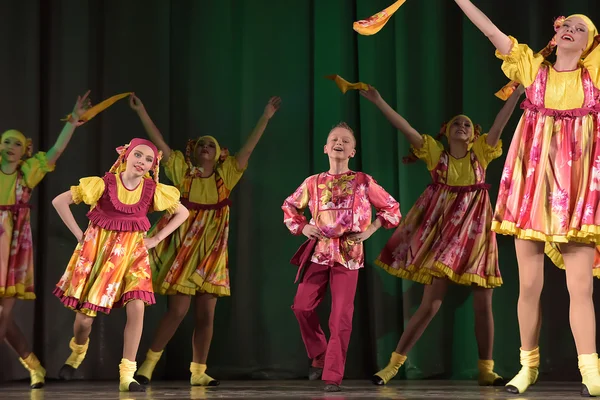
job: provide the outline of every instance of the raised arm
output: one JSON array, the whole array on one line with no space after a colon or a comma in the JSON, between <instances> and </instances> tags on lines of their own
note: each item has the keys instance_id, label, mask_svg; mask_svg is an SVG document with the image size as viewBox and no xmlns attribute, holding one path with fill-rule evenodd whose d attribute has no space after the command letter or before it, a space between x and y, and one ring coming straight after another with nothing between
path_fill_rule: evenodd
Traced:
<instances>
[{"instance_id":1,"label":"raised arm","mask_svg":"<svg viewBox=\"0 0 600 400\"><path fill-rule=\"evenodd\" d=\"M168 146L159 130L149 116L141 100L134 93L130 95L130 107L135 111L136 111L150 139L158 148L163 154L162 162L166 162L169 158L171 154L171 148Z\"/></svg>"},{"instance_id":2,"label":"raised arm","mask_svg":"<svg viewBox=\"0 0 600 400\"><path fill-rule=\"evenodd\" d=\"M77 223L70 208L70 204L74 204L73 196L71 191L66 191L53 199L52 203L57 212L64 223L77 239L80 243L83 238L83 232Z\"/></svg>"},{"instance_id":3,"label":"raised arm","mask_svg":"<svg viewBox=\"0 0 600 400\"><path fill-rule=\"evenodd\" d=\"M252 153L263 134L269 121L280 107L281 102L281 98L277 97L272 97L268 102L263 113L254 129L239 152L235 155L238 165L238 169L244 169L247 165L249 159Z\"/></svg>"},{"instance_id":4,"label":"raised arm","mask_svg":"<svg viewBox=\"0 0 600 400\"><path fill-rule=\"evenodd\" d=\"M424 141L422 136L409 124L407 120L397 113L392 107L388 105L375 88L369 85L369 90L361 90L360 94L378 107L383 114L394 127L404 134L404 135L415 149L420 149L423 145Z\"/></svg>"},{"instance_id":5,"label":"raised arm","mask_svg":"<svg viewBox=\"0 0 600 400\"><path fill-rule=\"evenodd\" d=\"M495 147L499 140L501 135L513 112L521 96L524 92L524 88L523 85L519 85L517 88L505 103L499 113L498 113L486 139L487 144L492 147Z\"/></svg>"},{"instance_id":6,"label":"raised arm","mask_svg":"<svg viewBox=\"0 0 600 400\"><path fill-rule=\"evenodd\" d=\"M469 0L454 0L457 4L471 21L492 43L501 54L508 55L512 48L513 44L509 37L497 28L490 19Z\"/></svg>"},{"instance_id":7,"label":"raised arm","mask_svg":"<svg viewBox=\"0 0 600 400\"><path fill-rule=\"evenodd\" d=\"M78 95L76 103L71 114L71 118L65 124L55 143L47 153L46 158L49 165L54 165L66 148L76 128L77 127L84 123L79 121L79 117L84 114L87 109L91 107L91 103L88 97L90 92L89 89L83 97L79 96Z\"/></svg>"}]
</instances>

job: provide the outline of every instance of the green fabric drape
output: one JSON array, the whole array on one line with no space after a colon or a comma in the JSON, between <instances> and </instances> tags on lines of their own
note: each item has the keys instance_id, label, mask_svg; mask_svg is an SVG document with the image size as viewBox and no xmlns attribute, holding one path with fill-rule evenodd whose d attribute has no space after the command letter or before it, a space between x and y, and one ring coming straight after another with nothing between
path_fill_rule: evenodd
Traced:
<instances>
[{"instance_id":1,"label":"green fabric drape","mask_svg":"<svg viewBox=\"0 0 600 400\"><path fill-rule=\"evenodd\" d=\"M282 223L281 203L307 176L328 168L323 146L330 127L343 120L355 129L359 147L351 166L368 173L399 200L405 215L431 180L423 164L403 165L400 158L408 153L408 142L392 128L376 108L353 91L343 95L325 75L338 74L350 81L370 82L418 131L436 135L442 122L462 111L488 130L503 103L492 95L506 82L489 41L464 18L453 0L408 0L378 35L360 38L352 29L352 22L370 16L391 4L393 0L198 0L67 1L29 2L6 0L0 6L0 50L8 62L0 64L0 119L5 129L17 127L33 138L36 149L48 150L60 132L60 118L71 110L77 94L91 88L94 101L125 91L136 91L172 148L183 150L187 139L210 133L233 152L239 149L254 126L270 96L281 95L284 104L269 125L239 186L234 189L230 241L231 298L218 300L213 343L208 363L210 375L219 378L292 378L305 376L308 363L291 306L295 290L295 270L288 262L303 238L292 237ZM51 206L51 199L85 176L104 174L116 157L115 147L145 133L134 112L123 101L78 130L56 168L36 191L33 216L38 301L17 305L17 319L53 378L66 358L74 314L64 308L51 294L76 244ZM380 230L366 243L367 265L361 272L346 373L347 378L366 378L386 364L408 319L420 304L422 286L391 277L372 263L392 232ZM477 349L474 336L472 302L469 289L452 286L437 317L415 347L400 375L410 378L473 378L476 373ZM600 21L600 2L583 0L477 0L478 4L501 29L539 50L551 37L553 17L580 12ZM568 296L562 271L547 267L543 299L542 374L557 379L579 379L575 349L568 323ZM508 377L518 370L519 335L516 311L518 276L512 238L498 237L504 285L494 293L496 329L495 356L498 371ZM116 311L107 318L102 316L94 324L88 358L80 368L85 378L116 379L121 352L125 312ZM194 313L193 308L163 355L155 374L156 378L188 379ZM146 309L146 324L138 359L141 363L168 300L159 296L157 305ZM0 379L22 378L27 375L11 352L0 346ZM503 158L491 164L487 177L494 202L503 163ZM517 109L503 136L505 154L520 113ZM86 210L80 205L75 214L84 227ZM328 298L321 313L327 316Z\"/></svg>"}]
</instances>

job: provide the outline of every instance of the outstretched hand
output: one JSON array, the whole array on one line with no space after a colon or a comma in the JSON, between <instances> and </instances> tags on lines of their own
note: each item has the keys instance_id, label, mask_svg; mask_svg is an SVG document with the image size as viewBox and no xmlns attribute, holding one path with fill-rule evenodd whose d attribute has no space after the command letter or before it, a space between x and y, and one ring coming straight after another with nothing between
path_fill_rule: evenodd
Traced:
<instances>
[{"instance_id":1,"label":"outstretched hand","mask_svg":"<svg viewBox=\"0 0 600 400\"><path fill-rule=\"evenodd\" d=\"M90 108L92 107L91 101L88 97L91 91L92 90L88 90L83 96L78 96L71 115L70 121L76 126L81 126L86 121L80 121L81 116Z\"/></svg>"},{"instance_id":2,"label":"outstretched hand","mask_svg":"<svg viewBox=\"0 0 600 400\"><path fill-rule=\"evenodd\" d=\"M142 102L135 94L136 93L132 93L129 97L129 102L130 106L134 111L138 112L144 109L144 106Z\"/></svg>"},{"instance_id":3,"label":"outstretched hand","mask_svg":"<svg viewBox=\"0 0 600 400\"><path fill-rule=\"evenodd\" d=\"M371 102L375 104L381 100L383 99L377 89L370 85L368 85L369 90L360 90L359 92L361 96L362 96Z\"/></svg>"},{"instance_id":4,"label":"outstretched hand","mask_svg":"<svg viewBox=\"0 0 600 400\"><path fill-rule=\"evenodd\" d=\"M268 119L272 118L280 106L282 101L280 97L276 96L270 98L264 110L264 114Z\"/></svg>"}]
</instances>

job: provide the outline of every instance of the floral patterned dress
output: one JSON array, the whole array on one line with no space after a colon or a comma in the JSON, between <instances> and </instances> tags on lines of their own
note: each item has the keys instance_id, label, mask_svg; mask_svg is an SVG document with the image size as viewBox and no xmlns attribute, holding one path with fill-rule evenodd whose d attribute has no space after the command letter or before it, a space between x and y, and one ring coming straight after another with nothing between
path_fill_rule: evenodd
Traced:
<instances>
[{"instance_id":1,"label":"floral patterned dress","mask_svg":"<svg viewBox=\"0 0 600 400\"><path fill-rule=\"evenodd\" d=\"M130 190L123 185L119 174L107 173L104 178L92 177L81 179L79 185L71 187L71 194L76 205L82 202L92 207L88 215L90 221L82 242L78 244L61 279L57 284L54 293L65 306L90 316L96 316L97 312L109 314L112 308L124 306L128 301L139 299L149 305L155 303L148 252L143 241L150 226L146 214L152 211L166 211L171 214L179 207L179 191L174 187L156 183L150 178L144 178L137 188Z\"/></svg>"},{"instance_id":2,"label":"floral patterned dress","mask_svg":"<svg viewBox=\"0 0 600 400\"><path fill-rule=\"evenodd\" d=\"M522 84L526 89L526 99L522 106L524 112L518 125L505 163L492 227L496 232L524 239L546 242L545 251L557 266L565 268L559 245L571 241L600 244L600 47L596 47L583 61L577 70L560 72L525 45L512 38L513 47L509 55L495 54L503 60L502 69L509 78ZM597 253L593 275L600 277L600 258Z\"/></svg>"},{"instance_id":3,"label":"floral patterned dress","mask_svg":"<svg viewBox=\"0 0 600 400\"><path fill-rule=\"evenodd\" d=\"M32 157L22 162L14 173L9 175L5 174L0 170L0 297L16 297L20 299L32 300L36 298L34 291L34 272L32 235L30 223L30 206L29 202L32 190L37 186L47 173L54 170L54 165L48 165L45 152L39 152Z\"/></svg>"},{"instance_id":4,"label":"floral patterned dress","mask_svg":"<svg viewBox=\"0 0 600 400\"><path fill-rule=\"evenodd\" d=\"M466 285L474 284L487 288L501 286L502 280L498 265L498 253L495 233L491 230L492 218L492 209L488 191L489 185L485 184L485 173L488 163L502 154L501 141L493 148L486 143L487 135L478 136L465 157L457 159L448 154L441 143L427 135L423 135L424 143L420 149L413 149L414 154L426 163L433 181L410 210L375 262L392 275L425 284L431 284L434 277L447 278L456 283Z\"/></svg>"},{"instance_id":5,"label":"floral patterned dress","mask_svg":"<svg viewBox=\"0 0 600 400\"><path fill-rule=\"evenodd\" d=\"M230 296L230 285L228 265L228 248L230 205L229 195L242 176L245 169L239 169L235 156L229 156L222 162L218 163L214 174L205 178L201 177L199 169L189 164L181 152L173 150L165 166L166 175L181 192L181 202L189 209L190 215L183 224L150 252L152 266L155 273L154 286L157 293L171 295L180 293L194 295L198 292L224 296ZM168 223L168 216L164 216L153 229L160 229Z\"/></svg>"}]
</instances>

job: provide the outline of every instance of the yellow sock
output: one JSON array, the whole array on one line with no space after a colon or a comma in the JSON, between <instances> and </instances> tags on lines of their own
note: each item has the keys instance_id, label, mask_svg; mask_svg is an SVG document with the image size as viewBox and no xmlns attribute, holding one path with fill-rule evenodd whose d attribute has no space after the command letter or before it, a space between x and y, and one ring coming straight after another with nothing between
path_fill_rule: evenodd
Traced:
<instances>
[{"instance_id":1,"label":"yellow sock","mask_svg":"<svg viewBox=\"0 0 600 400\"><path fill-rule=\"evenodd\" d=\"M137 368L137 364L135 361L131 361L124 358L123 357L119 366L120 378L119 388L120 392L130 392L130 384L133 383L139 384L133 377L135 372Z\"/></svg>"},{"instance_id":2,"label":"yellow sock","mask_svg":"<svg viewBox=\"0 0 600 400\"><path fill-rule=\"evenodd\" d=\"M393 352L391 356L390 360L387 366L383 369L376 373L375 376L379 377L383 382L383 384L387 384L398 372L400 368L405 362L408 356Z\"/></svg>"},{"instance_id":3,"label":"yellow sock","mask_svg":"<svg viewBox=\"0 0 600 400\"><path fill-rule=\"evenodd\" d=\"M145 361L143 362L141 367L137 370L137 374L147 378L150 382L154 370L164 351L155 352L150 349L147 352Z\"/></svg>"},{"instance_id":4,"label":"yellow sock","mask_svg":"<svg viewBox=\"0 0 600 400\"><path fill-rule=\"evenodd\" d=\"M479 373L478 382L480 386L493 386L497 381L502 381L502 377L493 371L494 367L494 360L478 360L478 367Z\"/></svg>"},{"instance_id":5,"label":"yellow sock","mask_svg":"<svg viewBox=\"0 0 600 400\"><path fill-rule=\"evenodd\" d=\"M216 380L206 374L207 364L201 364L192 362L190 365L190 369L191 375L190 382L192 386L211 386L210 383Z\"/></svg>"},{"instance_id":6,"label":"yellow sock","mask_svg":"<svg viewBox=\"0 0 600 400\"><path fill-rule=\"evenodd\" d=\"M39 388L44 385L45 381L46 370L42 367L40 362L32 351L25 359L19 358L21 363L30 373L30 384L32 388Z\"/></svg>"},{"instance_id":7,"label":"yellow sock","mask_svg":"<svg viewBox=\"0 0 600 400\"><path fill-rule=\"evenodd\" d=\"M516 390L516 393L524 393L529 386L536 383L539 373L540 355L538 346L534 350L528 351L521 349L520 352L520 359L522 367L518 374L509 382L506 385L510 392L515 393L512 389Z\"/></svg>"},{"instance_id":8,"label":"yellow sock","mask_svg":"<svg viewBox=\"0 0 600 400\"><path fill-rule=\"evenodd\" d=\"M598 356L597 352L592 354L578 355L578 364L582 377L582 382L584 386L582 390L582 395L586 395L594 397L600 395L600 376L598 366Z\"/></svg>"},{"instance_id":9,"label":"yellow sock","mask_svg":"<svg viewBox=\"0 0 600 400\"><path fill-rule=\"evenodd\" d=\"M77 369L83 361L85 359L86 355L89 345L89 337L84 345L79 345L75 342L75 338L73 337L70 342L69 346L72 351L71 355L68 358L65 362L65 364L69 365L75 369Z\"/></svg>"}]
</instances>

